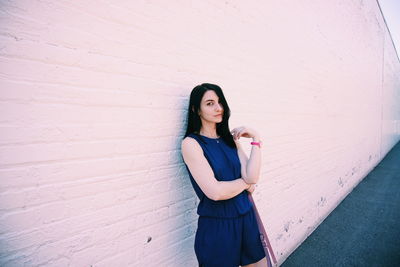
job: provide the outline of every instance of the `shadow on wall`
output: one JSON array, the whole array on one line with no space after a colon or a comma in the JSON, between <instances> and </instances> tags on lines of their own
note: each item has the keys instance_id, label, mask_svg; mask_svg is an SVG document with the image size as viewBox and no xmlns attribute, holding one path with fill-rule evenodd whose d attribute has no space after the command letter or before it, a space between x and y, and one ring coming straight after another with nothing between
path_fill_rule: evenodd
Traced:
<instances>
[{"instance_id":1,"label":"shadow on wall","mask_svg":"<svg viewBox=\"0 0 400 267\"><path fill-rule=\"evenodd\" d=\"M177 150L176 157L173 161L178 163L175 168L175 177L172 177L170 185L171 195L169 201L169 213L168 224L165 228L166 232L166 241L162 245L164 252L171 256L169 260L172 265L185 266L195 266L197 263L194 253L194 238L197 227L197 221L198 217L197 212L198 199L192 187L181 153L181 143L187 127L187 111L189 100L189 94L186 98L182 98L179 108L175 110L180 111L176 114L178 123L175 125L176 141L172 143L171 151ZM166 264L163 261L161 265Z\"/></svg>"}]
</instances>

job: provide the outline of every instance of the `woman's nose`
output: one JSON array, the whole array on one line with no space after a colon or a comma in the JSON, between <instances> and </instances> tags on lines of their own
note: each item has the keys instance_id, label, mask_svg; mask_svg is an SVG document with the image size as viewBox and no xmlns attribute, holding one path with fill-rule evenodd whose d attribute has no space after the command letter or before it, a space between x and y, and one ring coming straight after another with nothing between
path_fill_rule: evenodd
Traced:
<instances>
[{"instance_id":1,"label":"woman's nose","mask_svg":"<svg viewBox=\"0 0 400 267\"><path fill-rule=\"evenodd\" d=\"M222 104L218 103L217 108L217 110L223 110L223 108Z\"/></svg>"}]
</instances>

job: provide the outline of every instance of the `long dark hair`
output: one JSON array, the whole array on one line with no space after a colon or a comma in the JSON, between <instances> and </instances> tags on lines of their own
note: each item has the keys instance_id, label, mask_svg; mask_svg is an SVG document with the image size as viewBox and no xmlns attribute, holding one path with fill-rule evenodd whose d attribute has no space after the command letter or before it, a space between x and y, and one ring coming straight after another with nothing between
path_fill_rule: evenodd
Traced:
<instances>
[{"instance_id":1,"label":"long dark hair","mask_svg":"<svg viewBox=\"0 0 400 267\"><path fill-rule=\"evenodd\" d=\"M209 83L203 83L194 87L191 93L187 113L188 111L187 128L184 138L193 133L200 135L200 130L202 126L200 116L197 114L200 109L200 104L205 92L209 90L213 90L219 98L224 110L222 122L216 124L216 130L217 134L232 148L237 148L233 137L230 132L229 125L230 109L225 98L221 88L217 85Z\"/></svg>"}]
</instances>

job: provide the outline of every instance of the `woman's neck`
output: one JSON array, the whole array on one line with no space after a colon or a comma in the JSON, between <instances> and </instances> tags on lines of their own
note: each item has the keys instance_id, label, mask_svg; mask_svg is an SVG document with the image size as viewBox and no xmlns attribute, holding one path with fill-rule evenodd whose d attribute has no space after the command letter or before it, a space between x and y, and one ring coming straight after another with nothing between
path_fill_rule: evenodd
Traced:
<instances>
[{"instance_id":1,"label":"woman's neck","mask_svg":"<svg viewBox=\"0 0 400 267\"><path fill-rule=\"evenodd\" d=\"M207 137L214 138L218 138L219 136L217 134L215 126L214 128L212 128L202 127L199 132L200 135L203 135Z\"/></svg>"}]
</instances>

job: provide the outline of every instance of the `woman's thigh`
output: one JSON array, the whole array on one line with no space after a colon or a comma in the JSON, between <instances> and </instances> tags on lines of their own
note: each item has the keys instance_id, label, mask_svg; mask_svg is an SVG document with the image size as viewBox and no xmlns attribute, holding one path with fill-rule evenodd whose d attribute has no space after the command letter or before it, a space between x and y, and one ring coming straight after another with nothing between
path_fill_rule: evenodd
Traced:
<instances>
[{"instance_id":1,"label":"woman's thigh","mask_svg":"<svg viewBox=\"0 0 400 267\"><path fill-rule=\"evenodd\" d=\"M266 257L265 252L260 238L260 234L254 210L253 209L243 217L243 236L241 253L240 262L243 266L245 266L256 263Z\"/></svg>"},{"instance_id":2,"label":"woman's thigh","mask_svg":"<svg viewBox=\"0 0 400 267\"><path fill-rule=\"evenodd\" d=\"M243 223L241 218L221 218L199 217L195 241L195 251L199 264L203 264L208 267L209 266L239 266L240 260L240 254L242 239L242 225Z\"/></svg>"}]
</instances>

